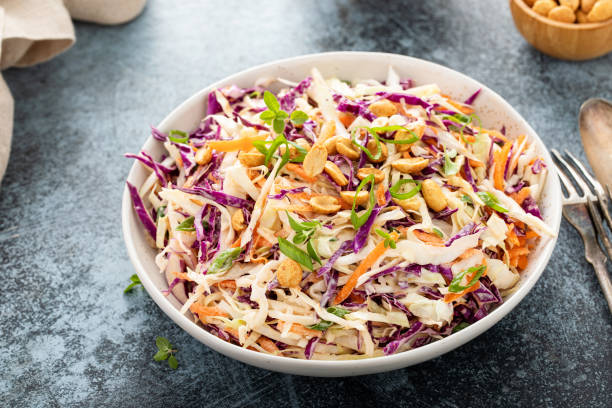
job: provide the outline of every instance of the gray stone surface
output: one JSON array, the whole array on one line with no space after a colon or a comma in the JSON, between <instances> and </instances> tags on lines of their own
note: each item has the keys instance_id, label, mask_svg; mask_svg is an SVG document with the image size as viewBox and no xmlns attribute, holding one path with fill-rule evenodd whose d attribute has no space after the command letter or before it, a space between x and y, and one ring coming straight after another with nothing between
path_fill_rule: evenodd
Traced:
<instances>
[{"instance_id":1,"label":"gray stone surface","mask_svg":"<svg viewBox=\"0 0 612 408\"><path fill-rule=\"evenodd\" d=\"M612 55L579 64L547 58L528 46L514 28L506 1L430 1L424 2L324 1L211 2L152 0L138 20L118 28L76 24L78 42L69 52L39 67L6 70L5 77L16 99L13 152L0 194L0 274L2 285L0 305L0 393L2 406L327 406L338 407L371 406L465 407L496 406L609 406L612 387L612 321L592 270L582 257L582 241L564 220L554 257L536 287L512 313L486 333L457 350L418 366L384 374L342 379L305 378L274 373L247 366L216 353L190 337L164 315L142 289L128 296L122 293L133 270L125 251L120 228L120 200L130 163L121 153L137 151L147 136L148 125L157 123L176 105L206 85L236 71L274 59L327 50L368 50L393 52L427 59L466 73L496 90L522 113L549 146L573 151L583 158L575 117L582 100L597 95L612 99ZM167 336L178 348L179 370L152 361L156 335Z\"/></svg>"}]
</instances>

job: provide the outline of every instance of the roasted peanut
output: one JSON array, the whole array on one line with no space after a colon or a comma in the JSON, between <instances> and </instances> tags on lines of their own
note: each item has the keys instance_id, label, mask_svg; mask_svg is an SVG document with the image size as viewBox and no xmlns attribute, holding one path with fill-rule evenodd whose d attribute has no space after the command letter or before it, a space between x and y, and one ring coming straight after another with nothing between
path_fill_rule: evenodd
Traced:
<instances>
[{"instance_id":1,"label":"roasted peanut","mask_svg":"<svg viewBox=\"0 0 612 408\"><path fill-rule=\"evenodd\" d=\"M265 157L261 152L254 150L249 151L242 151L238 154L238 158L242 165L246 167L253 167L263 165L265 161Z\"/></svg>"},{"instance_id":2,"label":"roasted peanut","mask_svg":"<svg viewBox=\"0 0 612 408\"><path fill-rule=\"evenodd\" d=\"M202 165L209 163L212 158L212 149L206 145L198 149L198 150L195 155L195 160L197 164Z\"/></svg>"},{"instance_id":3,"label":"roasted peanut","mask_svg":"<svg viewBox=\"0 0 612 408\"><path fill-rule=\"evenodd\" d=\"M581 0L581 2L580 9L586 14L588 14L590 12L597 0Z\"/></svg>"},{"instance_id":4,"label":"roasted peanut","mask_svg":"<svg viewBox=\"0 0 612 408\"><path fill-rule=\"evenodd\" d=\"M407 131L403 130L398 130L397 132L396 130L394 137L395 141L407 140L413 138L413 134ZM396 144L396 149L400 152L409 151L411 147L411 144Z\"/></svg>"},{"instance_id":5,"label":"roasted peanut","mask_svg":"<svg viewBox=\"0 0 612 408\"><path fill-rule=\"evenodd\" d=\"M332 179L335 183L341 186L344 186L348 184L348 180L347 179L336 164L330 161L326 161L324 165L324 170Z\"/></svg>"},{"instance_id":6,"label":"roasted peanut","mask_svg":"<svg viewBox=\"0 0 612 408\"><path fill-rule=\"evenodd\" d=\"M379 117L389 117L397 113L397 109L395 105L390 101L386 99L384 99L374 102L368 106L368 109L375 115Z\"/></svg>"},{"instance_id":7,"label":"roasted peanut","mask_svg":"<svg viewBox=\"0 0 612 408\"><path fill-rule=\"evenodd\" d=\"M238 209L234 213L231 218L231 224L233 228L236 232L240 232L246 228L245 222L244 215L242 210Z\"/></svg>"},{"instance_id":8,"label":"roasted peanut","mask_svg":"<svg viewBox=\"0 0 612 408\"><path fill-rule=\"evenodd\" d=\"M566 6L557 6L549 12L547 17L553 20L562 22L567 23L572 23L575 21L576 17L572 9Z\"/></svg>"},{"instance_id":9,"label":"roasted peanut","mask_svg":"<svg viewBox=\"0 0 612 408\"><path fill-rule=\"evenodd\" d=\"M399 200L401 199L392 198L393 202L400 206L403 209L407 211L418 211L420 207L420 202L416 195L415 196L408 199Z\"/></svg>"},{"instance_id":10,"label":"roasted peanut","mask_svg":"<svg viewBox=\"0 0 612 408\"><path fill-rule=\"evenodd\" d=\"M325 146L327 150L328 155L336 154L337 150L336 148L336 144L341 138L342 140L342 136L334 136L336 137L329 138L323 142L322 141L323 146Z\"/></svg>"},{"instance_id":11,"label":"roasted peanut","mask_svg":"<svg viewBox=\"0 0 612 408\"><path fill-rule=\"evenodd\" d=\"M577 10L576 13L576 18L577 22L581 24L584 23L588 23L587 14L581 10Z\"/></svg>"},{"instance_id":12,"label":"roasted peanut","mask_svg":"<svg viewBox=\"0 0 612 408\"><path fill-rule=\"evenodd\" d=\"M612 18L612 0L598 0L593 6L591 10L587 15L587 20L590 22L599 22L607 20Z\"/></svg>"},{"instance_id":13,"label":"roasted peanut","mask_svg":"<svg viewBox=\"0 0 612 408\"><path fill-rule=\"evenodd\" d=\"M309 203L313 208L315 212L323 214L331 214L336 212L340 210L341 208L338 198L328 195L322 195L310 198Z\"/></svg>"},{"instance_id":14,"label":"roasted peanut","mask_svg":"<svg viewBox=\"0 0 612 408\"><path fill-rule=\"evenodd\" d=\"M429 163L429 159L418 157L412 157L410 158L404 158L395 160L391 164L392 168L401 172L410 174L412 173L416 173L424 169Z\"/></svg>"},{"instance_id":15,"label":"roasted peanut","mask_svg":"<svg viewBox=\"0 0 612 408\"><path fill-rule=\"evenodd\" d=\"M311 147L312 147L309 142L305 139L304 138L300 138L295 141L296 144L301 147L307 151L310 151Z\"/></svg>"},{"instance_id":16,"label":"roasted peanut","mask_svg":"<svg viewBox=\"0 0 612 408\"><path fill-rule=\"evenodd\" d=\"M324 169L327 159L328 154L326 149L321 143L317 143L310 150L306 155L303 162L303 167L306 174L311 177L315 177L322 173Z\"/></svg>"},{"instance_id":17,"label":"roasted peanut","mask_svg":"<svg viewBox=\"0 0 612 408\"><path fill-rule=\"evenodd\" d=\"M336 131L336 125L335 121L326 121L322 126L318 137L316 141L317 142L321 143L334 136Z\"/></svg>"},{"instance_id":18,"label":"roasted peanut","mask_svg":"<svg viewBox=\"0 0 612 408\"><path fill-rule=\"evenodd\" d=\"M534 5L535 1L536 0L524 0L524 2L528 5L526 6L532 7Z\"/></svg>"},{"instance_id":19,"label":"roasted peanut","mask_svg":"<svg viewBox=\"0 0 612 408\"><path fill-rule=\"evenodd\" d=\"M375 183L379 183L383 181L385 176L383 171L380 170L375 168L360 168L357 173L357 177L361 180L365 179L368 175L373 174Z\"/></svg>"},{"instance_id":20,"label":"roasted peanut","mask_svg":"<svg viewBox=\"0 0 612 408\"><path fill-rule=\"evenodd\" d=\"M388 156L388 150L386 146L383 142L378 143L373 139L368 142L366 147L373 157L379 154L379 156L376 160L369 157L368 158L369 161L375 163L380 163L385 161ZM380 145L380 152L378 146L378 145Z\"/></svg>"},{"instance_id":21,"label":"roasted peanut","mask_svg":"<svg viewBox=\"0 0 612 408\"><path fill-rule=\"evenodd\" d=\"M533 10L537 13L543 16L547 16L550 11L554 8L557 7L557 3L556 3L552 0L538 0L534 3L533 8Z\"/></svg>"},{"instance_id":22,"label":"roasted peanut","mask_svg":"<svg viewBox=\"0 0 612 408\"><path fill-rule=\"evenodd\" d=\"M355 148L350 140L346 138L342 138L336 142L336 149L338 153L343 155L347 157L352 160L357 160L360 156L360 151Z\"/></svg>"},{"instance_id":23,"label":"roasted peanut","mask_svg":"<svg viewBox=\"0 0 612 408\"><path fill-rule=\"evenodd\" d=\"M348 204L352 205L356 196L356 201L357 205L364 205L368 202L369 196L369 192L361 190L357 195L355 191L341 191L340 194L341 198Z\"/></svg>"},{"instance_id":24,"label":"roasted peanut","mask_svg":"<svg viewBox=\"0 0 612 408\"><path fill-rule=\"evenodd\" d=\"M285 259L279 266L277 270L276 276L280 286L284 288L294 288L299 286L302 280L302 269L299 264L295 261L291 259Z\"/></svg>"},{"instance_id":25,"label":"roasted peanut","mask_svg":"<svg viewBox=\"0 0 612 408\"><path fill-rule=\"evenodd\" d=\"M443 193L441 187L437 183L430 179L427 179L422 181L422 188L421 190L424 198L429 208L436 212L442 211L447 206L447 202L446 198Z\"/></svg>"},{"instance_id":26,"label":"roasted peanut","mask_svg":"<svg viewBox=\"0 0 612 408\"><path fill-rule=\"evenodd\" d=\"M580 0L559 0L559 4L562 6L566 6L570 8L573 11L575 11L579 8L580 4Z\"/></svg>"}]
</instances>

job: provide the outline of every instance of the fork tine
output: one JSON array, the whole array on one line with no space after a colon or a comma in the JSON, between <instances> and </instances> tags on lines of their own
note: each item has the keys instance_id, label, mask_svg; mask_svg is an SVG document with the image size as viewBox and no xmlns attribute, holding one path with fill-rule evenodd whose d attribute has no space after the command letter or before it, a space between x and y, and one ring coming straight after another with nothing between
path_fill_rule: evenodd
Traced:
<instances>
[{"instance_id":1,"label":"fork tine","mask_svg":"<svg viewBox=\"0 0 612 408\"><path fill-rule=\"evenodd\" d=\"M565 154L567 155L574 166L582 175L594 188L595 192L599 193L603 193L604 191L601 185L597 180L592 177L581 162L573 155L567 150L564 150Z\"/></svg>"},{"instance_id":2,"label":"fork tine","mask_svg":"<svg viewBox=\"0 0 612 408\"><path fill-rule=\"evenodd\" d=\"M569 195L567 199L574 198L578 195L575 189L570 181L556 163L555 166L557 173L562 183Z\"/></svg>"},{"instance_id":3,"label":"fork tine","mask_svg":"<svg viewBox=\"0 0 612 408\"><path fill-rule=\"evenodd\" d=\"M557 159L564 167L570 174L574 180L576 182L583 192L583 195L594 200L597 198L592 194L591 190L586 183L580 176L561 156L555 149L551 149L551 150Z\"/></svg>"}]
</instances>

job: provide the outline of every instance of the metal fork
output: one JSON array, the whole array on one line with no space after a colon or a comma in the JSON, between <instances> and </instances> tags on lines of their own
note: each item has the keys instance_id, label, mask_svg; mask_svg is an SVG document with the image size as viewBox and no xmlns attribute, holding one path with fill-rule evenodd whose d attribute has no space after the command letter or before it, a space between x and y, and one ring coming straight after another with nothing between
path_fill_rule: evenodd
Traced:
<instances>
[{"instance_id":1,"label":"metal fork","mask_svg":"<svg viewBox=\"0 0 612 408\"><path fill-rule=\"evenodd\" d=\"M606 256L600 247L593 227L593 223L607 250L609 249L610 243L603 226L599 212L593 203L596 199L603 209L608 200L598 200L584 180L555 149L551 149L553 155L566 171L557 166L557 173L569 196L563 198L563 215L576 229L582 237L585 248L585 257L593 267L611 312L612 314L612 284L605 265L607 260ZM566 173L575 181L582 191L578 193ZM580 163L579 170L587 175L586 169ZM594 186L600 184L593 178L588 176ZM580 162L568 154L576 164ZM607 207L603 213L607 213Z\"/></svg>"}]
</instances>

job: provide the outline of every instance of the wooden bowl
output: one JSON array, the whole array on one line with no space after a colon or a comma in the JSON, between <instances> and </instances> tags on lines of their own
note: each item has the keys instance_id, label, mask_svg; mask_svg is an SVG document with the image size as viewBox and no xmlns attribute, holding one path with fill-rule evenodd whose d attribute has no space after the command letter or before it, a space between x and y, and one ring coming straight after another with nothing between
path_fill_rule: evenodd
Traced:
<instances>
[{"instance_id":1,"label":"wooden bowl","mask_svg":"<svg viewBox=\"0 0 612 408\"><path fill-rule=\"evenodd\" d=\"M585 60L595 58L606 54L612 51L612 19L597 23L573 24L559 22L540 15L527 6L523 0L509 0L511 12L516 26L521 35L533 46L540 51L552 57L568 60Z\"/></svg>"}]
</instances>

